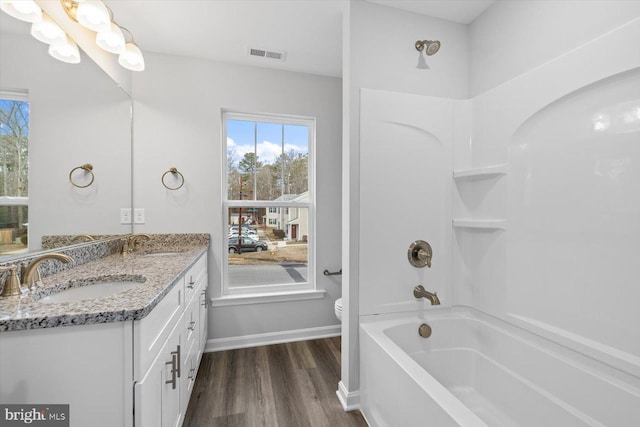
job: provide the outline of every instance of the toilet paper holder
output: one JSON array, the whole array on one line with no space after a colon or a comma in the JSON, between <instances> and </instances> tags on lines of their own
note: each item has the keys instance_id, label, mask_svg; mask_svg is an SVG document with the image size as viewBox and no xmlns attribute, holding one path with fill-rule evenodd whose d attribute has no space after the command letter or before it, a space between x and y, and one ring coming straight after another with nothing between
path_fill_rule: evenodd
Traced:
<instances>
[{"instance_id":1,"label":"toilet paper holder","mask_svg":"<svg viewBox=\"0 0 640 427\"><path fill-rule=\"evenodd\" d=\"M323 272L323 273L325 276L342 275L342 269L336 272L330 272L329 270L325 269Z\"/></svg>"}]
</instances>

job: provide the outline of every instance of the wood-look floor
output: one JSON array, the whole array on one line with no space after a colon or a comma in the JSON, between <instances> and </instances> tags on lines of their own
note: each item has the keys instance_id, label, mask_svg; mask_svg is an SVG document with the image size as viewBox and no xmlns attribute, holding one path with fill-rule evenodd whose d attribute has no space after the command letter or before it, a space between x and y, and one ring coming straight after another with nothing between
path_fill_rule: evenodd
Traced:
<instances>
[{"instance_id":1,"label":"wood-look floor","mask_svg":"<svg viewBox=\"0 0 640 427\"><path fill-rule=\"evenodd\" d=\"M321 426L342 427L367 425L359 411L344 412L335 393L340 377L340 337L209 353L204 354L185 417L184 427L292 427Z\"/></svg>"}]
</instances>

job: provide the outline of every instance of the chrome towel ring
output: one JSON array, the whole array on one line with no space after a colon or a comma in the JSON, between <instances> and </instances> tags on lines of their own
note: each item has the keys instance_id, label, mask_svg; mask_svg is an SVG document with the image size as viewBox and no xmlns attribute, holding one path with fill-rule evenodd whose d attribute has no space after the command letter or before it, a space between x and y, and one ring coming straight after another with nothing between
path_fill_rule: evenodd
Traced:
<instances>
[{"instance_id":1,"label":"chrome towel ring","mask_svg":"<svg viewBox=\"0 0 640 427\"><path fill-rule=\"evenodd\" d=\"M93 172L93 167L92 165L87 163L87 164L82 165L74 168L70 171L69 176L69 180L71 184L78 188L84 188L88 187L94 182L95 176ZM73 175L75 171L81 169L90 174L90 180L88 184L84 185L77 184L73 179Z\"/></svg>"},{"instance_id":2,"label":"chrome towel ring","mask_svg":"<svg viewBox=\"0 0 640 427\"><path fill-rule=\"evenodd\" d=\"M162 183L164 187L170 190L176 190L180 188L184 185L184 176L174 167L172 167L162 175L161 180ZM179 176L180 184L175 187L171 187L165 182L165 178L167 174L169 174L170 173L175 176Z\"/></svg>"}]
</instances>

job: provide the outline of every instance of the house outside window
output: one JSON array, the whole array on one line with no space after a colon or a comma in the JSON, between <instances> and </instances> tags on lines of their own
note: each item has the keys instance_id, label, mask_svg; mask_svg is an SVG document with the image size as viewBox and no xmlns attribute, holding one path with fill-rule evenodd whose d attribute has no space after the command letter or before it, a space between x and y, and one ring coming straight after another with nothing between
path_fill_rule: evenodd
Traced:
<instances>
[{"instance_id":1,"label":"house outside window","mask_svg":"<svg viewBox=\"0 0 640 427\"><path fill-rule=\"evenodd\" d=\"M0 254L13 254L26 252L28 248L28 205L29 147L29 103L26 93L18 92L0 91Z\"/></svg>"},{"instance_id":2,"label":"house outside window","mask_svg":"<svg viewBox=\"0 0 640 427\"><path fill-rule=\"evenodd\" d=\"M223 270L222 296L268 293L298 292L315 289L314 276L314 191L313 182L315 119L304 117L223 112L224 170L224 215L222 227L225 234L224 251L227 255Z\"/></svg>"}]
</instances>

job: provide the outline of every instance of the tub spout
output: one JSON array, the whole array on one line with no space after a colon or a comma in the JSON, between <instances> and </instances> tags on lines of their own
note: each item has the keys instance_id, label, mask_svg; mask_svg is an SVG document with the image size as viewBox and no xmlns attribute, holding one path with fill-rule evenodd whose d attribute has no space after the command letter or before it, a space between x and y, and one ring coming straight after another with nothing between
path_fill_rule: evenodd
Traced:
<instances>
[{"instance_id":1,"label":"tub spout","mask_svg":"<svg viewBox=\"0 0 640 427\"><path fill-rule=\"evenodd\" d=\"M432 293L426 290L422 285L419 285L414 288L413 293L414 297L418 299L423 298L424 298L428 299L431 303L431 305L440 305L440 301L436 293Z\"/></svg>"}]
</instances>

